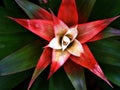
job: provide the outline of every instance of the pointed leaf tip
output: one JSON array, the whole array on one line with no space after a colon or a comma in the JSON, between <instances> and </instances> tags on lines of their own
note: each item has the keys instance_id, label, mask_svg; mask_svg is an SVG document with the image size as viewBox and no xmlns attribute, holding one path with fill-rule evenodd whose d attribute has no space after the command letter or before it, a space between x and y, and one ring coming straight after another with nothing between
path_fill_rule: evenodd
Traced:
<instances>
[{"instance_id":1,"label":"pointed leaf tip","mask_svg":"<svg viewBox=\"0 0 120 90\"><path fill-rule=\"evenodd\" d=\"M94 68L95 69L91 69L92 72L97 75L101 78L109 85L113 88L113 87L109 81L107 79L104 74L102 70L98 64L96 64Z\"/></svg>"},{"instance_id":2,"label":"pointed leaf tip","mask_svg":"<svg viewBox=\"0 0 120 90\"><path fill-rule=\"evenodd\" d=\"M111 18L100 20L95 21L82 24L79 24L77 29L78 29L79 34L78 35L77 39L82 43L84 43L88 41L94 37L102 31L112 22L116 19L120 17L120 15L117 16L112 18Z\"/></svg>"},{"instance_id":3,"label":"pointed leaf tip","mask_svg":"<svg viewBox=\"0 0 120 90\"><path fill-rule=\"evenodd\" d=\"M70 26L74 25L78 23L78 15L76 5L75 0L62 0L59 10L58 15L59 18L63 21L69 26ZM74 19L73 17L74 15Z\"/></svg>"},{"instance_id":4,"label":"pointed leaf tip","mask_svg":"<svg viewBox=\"0 0 120 90\"><path fill-rule=\"evenodd\" d=\"M31 80L29 84L28 89L29 90L32 85L36 79L46 67L50 64L52 56L51 58L51 56L52 52L50 48L45 48L38 62L34 72Z\"/></svg>"},{"instance_id":5,"label":"pointed leaf tip","mask_svg":"<svg viewBox=\"0 0 120 90\"><path fill-rule=\"evenodd\" d=\"M113 37L120 36L120 30L115 28L109 27L107 28L103 31L99 33L91 39L87 42L92 42L103 39Z\"/></svg>"},{"instance_id":6,"label":"pointed leaf tip","mask_svg":"<svg viewBox=\"0 0 120 90\"><path fill-rule=\"evenodd\" d=\"M109 24L120 17L120 15L110 18L106 19L106 24ZM107 22L107 20L108 20L108 21Z\"/></svg>"},{"instance_id":7,"label":"pointed leaf tip","mask_svg":"<svg viewBox=\"0 0 120 90\"><path fill-rule=\"evenodd\" d=\"M96 61L90 50L86 44L83 44L84 52L81 56L82 57L76 57L71 55L71 57L70 57L72 61L73 61L78 64L88 69L96 75L105 81L112 87L112 86L107 79L104 74L98 63Z\"/></svg>"},{"instance_id":8,"label":"pointed leaf tip","mask_svg":"<svg viewBox=\"0 0 120 90\"><path fill-rule=\"evenodd\" d=\"M10 19L16 22L22 26L35 34L48 41L49 41L54 37L54 33L53 24L51 21L38 19L39 20L35 19L31 19L33 20L27 19L22 19L9 17Z\"/></svg>"}]
</instances>

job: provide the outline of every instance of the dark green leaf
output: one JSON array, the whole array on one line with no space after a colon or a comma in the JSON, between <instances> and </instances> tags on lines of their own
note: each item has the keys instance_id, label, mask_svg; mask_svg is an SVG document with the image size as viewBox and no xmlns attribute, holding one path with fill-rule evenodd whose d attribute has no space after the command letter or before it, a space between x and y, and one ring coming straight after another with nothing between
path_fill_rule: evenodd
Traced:
<instances>
[{"instance_id":1,"label":"dark green leaf","mask_svg":"<svg viewBox=\"0 0 120 90\"><path fill-rule=\"evenodd\" d=\"M82 23L87 21L90 15L94 5L96 1L97 0L76 0L77 7L79 16L79 23Z\"/></svg>"},{"instance_id":2,"label":"dark green leaf","mask_svg":"<svg viewBox=\"0 0 120 90\"><path fill-rule=\"evenodd\" d=\"M91 21L101 19L108 18L116 16L120 14L120 0L114 0L116 1L110 0L96 0L96 1L95 5L93 9L89 20ZM119 26L120 22L120 19L116 20L113 24L112 22L112 26L116 27L114 28L119 28L120 30L120 24Z\"/></svg>"},{"instance_id":3,"label":"dark green leaf","mask_svg":"<svg viewBox=\"0 0 120 90\"><path fill-rule=\"evenodd\" d=\"M59 9L60 3L61 5L61 0L50 0L48 4L49 4L47 8L48 10L50 8L57 17L57 14Z\"/></svg>"},{"instance_id":4,"label":"dark green leaf","mask_svg":"<svg viewBox=\"0 0 120 90\"><path fill-rule=\"evenodd\" d=\"M37 11L41 8L39 6L33 3L28 1L29 0L15 0L18 5L22 8L29 17L30 18L34 18L36 15L35 16L36 12Z\"/></svg>"},{"instance_id":5,"label":"dark green leaf","mask_svg":"<svg viewBox=\"0 0 120 90\"><path fill-rule=\"evenodd\" d=\"M110 17L116 16L116 15L120 14L120 0L114 0L116 1L110 0L96 0L96 2L93 9L90 17L92 20L95 19L100 19Z\"/></svg>"},{"instance_id":6,"label":"dark green leaf","mask_svg":"<svg viewBox=\"0 0 120 90\"><path fill-rule=\"evenodd\" d=\"M31 70L28 71L19 73L11 75L5 76L0 76L0 90L13 90L14 87L19 84L27 78L30 77L31 73L30 75L31 71Z\"/></svg>"},{"instance_id":7,"label":"dark green leaf","mask_svg":"<svg viewBox=\"0 0 120 90\"><path fill-rule=\"evenodd\" d=\"M68 77L72 83L75 89L76 90L87 90L86 85L84 71L84 69L80 66L76 64L70 60L68 61L64 64L64 68L66 73Z\"/></svg>"},{"instance_id":8,"label":"dark green leaf","mask_svg":"<svg viewBox=\"0 0 120 90\"><path fill-rule=\"evenodd\" d=\"M10 10L17 11L18 9L18 7L14 0L3 0L5 8Z\"/></svg>"},{"instance_id":9,"label":"dark green leaf","mask_svg":"<svg viewBox=\"0 0 120 90\"><path fill-rule=\"evenodd\" d=\"M25 29L24 29L20 26L8 18L8 16L13 16L13 12L10 11L4 8L1 8L0 6L0 33L4 33L2 32L7 33L12 33L21 32L25 32ZM14 12L14 14L15 14L15 13Z\"/></svg>"},{"instance_id":10,"label":"dark green leaf","mask_svg":"<svg viewBox=\"0 0 120 90\"><path fill-rule=\"evenodd\" d=\"M0 16L1 14L0 21L0 52L1 50L0 55L0 59L1 59L7 55L18 49L26 44L32 40L34 40L36 38L34 34L29 33L28 31L17 24L11 20L6 17L12 14L11 13L9 10L8 10L4 8L0 8Z\"/></svg>"},{"instance_id":11,"label":"dark green leaf","mask_svg":"<svg viewBox=\"0 0 120 90\"><path fill-rule=\"evenodd\" d=\"M0 75L6 75L19 72L32 68L36 65L37 61L40 56L41 49L40 49L42 45L43 47L43 43L42 42L41 44L39 39L38 41L36 41L28 45L27 45L24 47L15 52L8 56L4 58L0 61Z\"/></svg>"},{"instance_id":12,"label":"dark green leaf","mask_svg":"<svg viewBox=\"0 0 120 90\"><path fill-rule=\"evenodd\" d=\"M19 6L15 3L15 0L3 0L5 9L6 9L9 14L10 15L16 17L26 17L25 13L23 13L23 12ZM9 10L9 11L8 12L8 10Z\"/></svg>"},{"instance_id":13,"label":"dark green leaf","mask_svg":"<svg viewBox=\"0 0 120 90\"><path fill-rule=\"evenodd\" d=\"M48 68L46 69L39 75L39 76L33 84L31 88L31 90L40 90L38 89L45 90L50 90L48 89L49 87L49 80L47 80L48 72L48 70L46 70L50 68Z\"/></svg>"},{"instance_id":14,"label":"dark green leaf","mask_svg":"<svg viewBox=\"0 0 120 90\"><path fill-rule=\"evenodd\" d=\"M110 81L119 86L120 86L120 68L118 67L117 67L110 65L103 64L102 67L103 65L103 69L105 73L105 74Z\"/></svg>"},{"instance_id":15,"label":"dark green leaf","mask_svg":"<svg viewBox=\"0 0 120 90\"><path fill-rule=\"evenodd\" d=\"M29 33L17 32L19 33L4 33L0 32L0 59L4 58L5 56L12 53L22 47L30 42L32 41L30 40L35 40L35 36L34 38L33 33L32 35Z\"/></svg>"},{"instance_id":16,"label":"dark green leaf","mask_svg":"<svg viewBox=\"0 0 120 90\"><path fill-rule=\"evenodd\" d=\"M106 64L120 67L120 42L115 40L109 39L103 39L105 40L101 40L93 43L89 43L91 49L94 55L99 62Z\"/></svg>"},{"instance_id":17,"label":"dark green leaf","mask_svg":"<svg viewBox=\"0 0 120 90\"><path fill-rule=\"evenodd\" d=\"M103 38L107 38L116 36L120 36L120 30L115 28L109 27L107 28L102 32L103 34Z\"/></svg>"},{"instance_id":18,"label":"dark green leaf","mask_svg":"<svg viewBox=\"0 0 120 90\"><path fill-rule=\"evenodd\" d=\"M49 84L50 82L49 86L49 90L74 90L74 87L73 89L72 85L65 74L63 70L58 70L50 79L50 80Z\"/></svg>"}]
</instances>

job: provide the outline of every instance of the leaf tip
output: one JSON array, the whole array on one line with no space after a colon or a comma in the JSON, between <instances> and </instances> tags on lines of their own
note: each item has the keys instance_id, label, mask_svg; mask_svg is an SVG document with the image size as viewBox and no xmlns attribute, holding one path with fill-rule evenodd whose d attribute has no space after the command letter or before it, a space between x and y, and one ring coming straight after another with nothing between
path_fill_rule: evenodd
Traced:
<instances>
[{"instance_id":1,"label":"leaf tip","mask_svg":"<svg viewBox=\"0 0 120 90\"><path fill-rule=\"evenodd\" d=\"M27 89L27 90L31 90L30 89L33 83L33 80L31 80Z\"/></svg>"},{"instance_id":2,"label":"leaf tip","mask_svg":"<svg viewBox=\"0 0 120 90\"><path fill-rule=\"evenodd\" d=\"M116 16L112 18L109 19L112 21L113 21L119 18L120 16L119 14L118 16Z\"/></svg>"},{"instance_id":3,"label":"leaf tip","mask_svg":"<svg viewBox=\"0 0 120 90\"><path fill-rule=\"evenodd\" d=\"M9 19L14 20L14 18L9 16L7 16Z\"/></svg>"}]
</instances>

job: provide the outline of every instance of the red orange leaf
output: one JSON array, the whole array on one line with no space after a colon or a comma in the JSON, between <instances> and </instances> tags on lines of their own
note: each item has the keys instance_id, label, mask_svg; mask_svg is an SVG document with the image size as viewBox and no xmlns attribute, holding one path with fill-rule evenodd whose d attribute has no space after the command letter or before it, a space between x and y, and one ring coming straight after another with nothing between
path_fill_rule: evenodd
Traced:
<instances>
[{"instance_id":1,"label":"red orange leaf","mask_svg":"<svg viewBox=\"0 0 120 90\"><path fill-rule=\"evenodd\" d=\"M86 44L83 45L84 49L84 53L80 56L82 57L78 57L72 56L70 57L71 59L72 60L76 63L88 69L99 77L105 81L111 86L112 86L107 79L104 74L100 67L96 61L94 57Z\"/></svg>"},{"instance_id":2,"label":"red orange leaf","mask_svg":"<svg viewBox=\"0 0 120 90\"><path fill-rule=\"evenodd\" d=\"M79 24L78 26L78 30L79 34L77 38L81 43L85 43L86 42L92 38L96 35L107 27L111 22L120 17L120 16L117 16L112 18L101 20L99 20L87 23L83 24Z\"/></svg>"},{"instance_id":3,"label":"red orange leaf","mask_svg":"<svg viewBox=\"0 0 120 90\"><path fill-rule=\"evenodd\" d=\"M39 36L48 41L49 41L54 37L54 33L53 24L51 21L44 20L36 19L31 20L27 19L23 19L11 18L11 17L9 18L15 21L21 25L22 26L34 33Z\"/></svg>"},{"instance_id":4,"label":"red orange leaf","mask_svg":"<svg viewBox=\"0 0 120 90\"><path fill-rule=\"evenodd\" d=\"M50 64L52 57L51 58L52 50L49 48L45 48L37 64L36 68L34 72L31 80L29 85L28 90L29 90L32 85L36 79L45 68Z\"/></svg>"},{"instance_id":5,"label":"red orange leaf","mask_svg":"<svg viewBox=\"0 0 120 90\"><path fill-rule=\"evenodd\" d=\"M69 57L70 55L71 54L66 51L58 50L53 50L52 57L52 62L49 75L48 78L52 77L50 76L54 74L52 73L55 73L66 61Z\"/></svg>"},{"instance_id":6,"label":"red orange leaf","mask_svg":"<svg viewBox=\"0 0 120 90\"><path fill-rule=\"evenodd\" d=\"M78 13L77 12L75 0L62 0L61 6L60 6L58 14L58 18L59 18L63 21L69 26L74 25L78 23Z\"/></svg>"},{"instance_id":7,"label":"red orange leaf","mask_svg":"<svg viewBox=\"0 0 120 90\"><path fill-rule=\"evenodd\" d=\"M115 28L109 27L107 28L103 31L99 33L94 37L87 42L91 42L99 40L106 38L117 36L120 36L120 30Z\"/></svg>"}]
</instances>

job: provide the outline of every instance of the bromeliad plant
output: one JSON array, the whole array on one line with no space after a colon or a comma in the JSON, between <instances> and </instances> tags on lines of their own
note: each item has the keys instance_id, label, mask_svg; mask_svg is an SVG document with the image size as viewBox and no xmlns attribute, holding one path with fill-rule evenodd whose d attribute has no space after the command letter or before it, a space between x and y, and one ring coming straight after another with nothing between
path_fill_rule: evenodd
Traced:
<instances>
[{"instance_id":1,"label":"bromeliad plant","mask_svg":"<svg viewBox=\"0 0 120 90\"><path fill-rule=\"evenodd\" d=\"M49 73L48 80L62 65L70 80L74 80L77 76L78 78L77 74L80 73L81 69L81 66L88 69L96 75L105 81L112 87L112 86L107 79L104 74L99 65L96 61L94 57L87 44L87 42L91 42L99 40L103 38L103 34L102 31L112 22L116 19L120 17L118 16L111 18L100 20L84 23L82 22L85 22L87 18L83 18L82 13L79 17L78 14L75 0L62 0L58 13L57 17L54 15L52 11L50 12L42 8L40 8L35 12L34 13L35 17L38 17L35 19L21 19L9 17L11 19L15 21L21 25L35 34L48 41L48 46L47 44L44 48L44 50L37 64L31 80L29 85L28 90L29 90L31 86L34 82L35 80L48 65L51 65L50 71ZM79 85L79 82L74 83L72 82L74 87L77 89L76 84ZM16 0L16 1L18 4L22 3L20 2L25 3L19 0ZM78 24L81 23L83 24Z\"/></svg>"}]
</instances>

